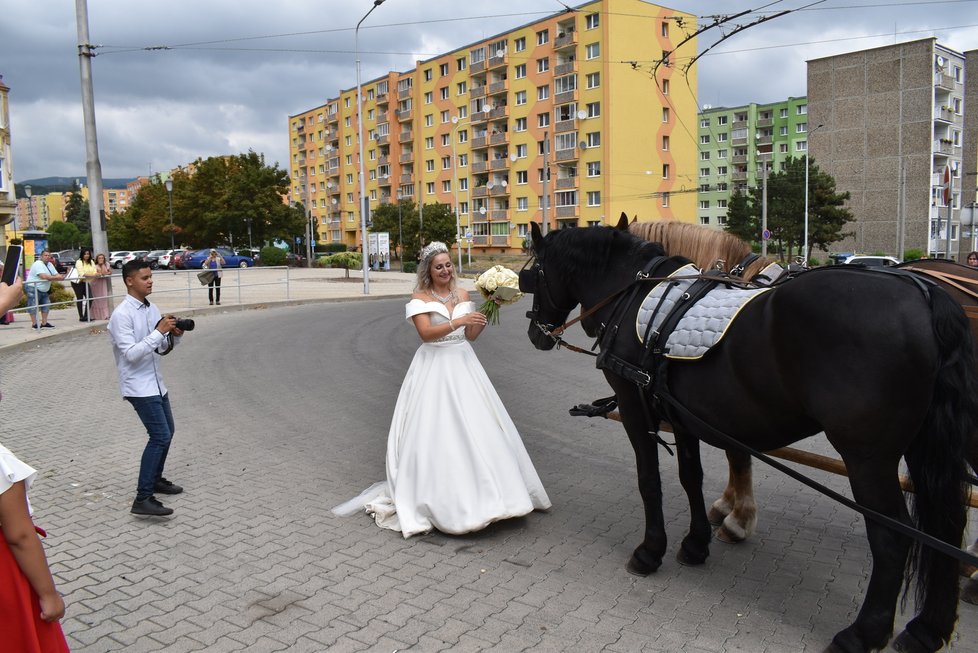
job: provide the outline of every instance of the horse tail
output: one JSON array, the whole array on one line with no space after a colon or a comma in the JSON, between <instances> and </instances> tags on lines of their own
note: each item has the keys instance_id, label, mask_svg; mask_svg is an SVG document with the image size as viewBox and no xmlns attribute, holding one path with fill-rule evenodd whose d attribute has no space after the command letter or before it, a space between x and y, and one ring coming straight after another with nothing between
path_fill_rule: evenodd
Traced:
<instances>
[{"instance_id":1,"label":"horse tail","mask_svg":"<svg viewBox=\"0 0 978 653\"><path fill-rule=\"evenodd\" d=\"M939 352L938 365L931 404L921 429L905 456L915 491L910 505L917 528L954 546L960 546L966 519L964 446L978 430L978 384L974 354L974 344L967 320L960 306L942 289L931 286L929 296L933 329ZM908 563L907 585L916 574L918 605L924 609L919 618L939 626L938 632L951 632L956 618L958 567L956 560L931 548L914 543Z\"/></svg>"}]
</instances>

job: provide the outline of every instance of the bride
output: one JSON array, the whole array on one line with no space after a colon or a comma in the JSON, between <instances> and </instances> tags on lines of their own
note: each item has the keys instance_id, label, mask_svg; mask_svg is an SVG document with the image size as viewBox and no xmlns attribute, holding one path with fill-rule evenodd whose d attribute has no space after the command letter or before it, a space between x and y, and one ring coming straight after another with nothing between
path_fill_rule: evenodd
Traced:
<instances>
[{"instance_id":1,"label":"bride","mask_svg":"<svg viewBox=\"0 0 978 653\"><path fill-rule=\"evenodd\" d=\"M389 432L386 462L387 480L373 486L359 496L333 509L334 514L349 515L364 509L373 516L379 526L401 532L405 538L434 529L455 535L479 530L494 522L552 506L515 426L469 343L486 328L486 317L477 311L466 290L458 287L447 245L433 241L421 251L416 290L406 307L406 317L412 320L422 341L401 386Z\"/></svg>"}]
</instances>

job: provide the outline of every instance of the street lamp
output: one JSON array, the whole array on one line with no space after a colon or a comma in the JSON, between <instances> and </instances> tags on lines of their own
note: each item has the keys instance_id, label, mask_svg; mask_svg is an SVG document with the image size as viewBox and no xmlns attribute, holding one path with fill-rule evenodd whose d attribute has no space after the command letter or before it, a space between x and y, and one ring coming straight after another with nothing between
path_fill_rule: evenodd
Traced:
<instances>
[{"instance_id":1,"label":"street lamp","mask_svg":"<svg viewBox=\"0 0 978 653\"><path fill-rule=\"evenodd\" d=\"M175 249L175 242L173 218L172 199L173 182L171 178L167 178L164 183L168 195L169 217L169 222L171 241L171 251Z\"/></svg>"},{"instance_id":2,"label":"street lamp","mask_svg":"<svg viewBox=\"0 0 978 653\"><path fill-rule=\"evenodd\" d=\"M400 190L398 190L396 196L398 204L398 228L399 232L398 251L400 262L400 271L404 273L404 266L403 255L404 251L403 244L402 215L402 195Z\"/></svg>"},{"instance_id":3,"label":"street lamp","mask_svg":"<svg viewBox=\"0 0 978 653\"><path fill-rule=\"evenodd\" d=\"M354 46L356 63L357 124L359 167L359 186L361 209L360 221L361 225L361 249L362 259L363 293L369 295L369 280L367 242L367 225L369 210L369 200L366 195L362 116L362 97L360 73L360 62L358 46L358 32L361 25L372 12L385 1L383 0L373 0L373 5L370 9L357 24L355 30Z\"/></svg>"},{"instance_id":4,"label":"street lamp","mask_svg":"<svg viewBox=\"0 0 978 653\"><path fill-rule=\"evenodd\" d=\"M825 125L820 124L808 132L808 141L806 145L805 166L805 193L804 216L804 238L802 250L803 256L802 265L807 268L809 257L809 175L811 143L811 135Z\"/></svg>"}]
</instances>

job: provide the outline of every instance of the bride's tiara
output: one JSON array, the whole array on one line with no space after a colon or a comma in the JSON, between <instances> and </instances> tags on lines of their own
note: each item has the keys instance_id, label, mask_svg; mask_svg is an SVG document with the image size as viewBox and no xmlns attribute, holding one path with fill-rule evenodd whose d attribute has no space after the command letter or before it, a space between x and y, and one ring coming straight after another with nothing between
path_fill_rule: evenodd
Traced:
<instances>
[{"instance_id":1,"label":"bride's tiara","mask_svg":"<svg viewBox=\"0 0 978 653\"><path fill-rule=\"evenodd\" d=\"M437 241L433 241L423 248L420 253L420 260L425 261L439 253L448 253L449 251L447 246L445 243Z\"/></svg>"}]
</instances>

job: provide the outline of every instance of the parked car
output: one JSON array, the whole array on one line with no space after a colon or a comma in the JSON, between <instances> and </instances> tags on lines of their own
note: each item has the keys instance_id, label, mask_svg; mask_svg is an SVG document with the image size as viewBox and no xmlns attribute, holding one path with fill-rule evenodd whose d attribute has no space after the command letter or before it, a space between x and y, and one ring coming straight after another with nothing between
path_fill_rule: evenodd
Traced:
<instances>
[{"instance_id":1,"label":"parked car","mask_svg":"<svg viewBox=\"0 0 978 653\"><path fill-rule=\"evenodd\" d=\"M121 268L124 264L134 260L144 260L149 251L143 250L136 250L130 252L122 258L122 262L119 267Z\"/></svg>"},{"instance_id":2,"label":"parked car","mask_svg":"<svg viewBox=\"0 0 978 653\"><path fill-rule=\"evenodd\" d=\"M159 267L167 269L173 268L174 264L173 260L176 255L181 254L188 250L178 249L171 250L164 250L165 253L160 256L158 261Z\"/></svg>"},{"instance_id":3,"label":"parked car","mask_svg":"<svg viewBox=\"0 0 978 653\"><path fill-rule=\"evenodd\" d=\"M237 254L241 256L246 256L251 258L257 262L260 260L260 250L256 248L245 248L238 250Z\"/></svg>"},{"instance_id":4,"label":"parked car","mask_svg":"<svg viewBox=\"0 0 978 653\"><path fill-rule=\"evenodd\" d=\"M57 253L55 252L49 252L50 256L51 262L59 274L63 274L67 273L68 269L63 263L61 263ZM37 258L39 261L40 257L38 254Z\"/></svg>"},{"instance_id":5,"label":"parked car","mask_svg":"<svg viewBox=\"0 0 978 653\"><path fill-rule=\"evenodd\" d=\"M898 265L900 261L894 257L888 256L873 256L855 255L845 259L844 264L851 265L863 265L869 267L886 267Z\"/></svg>"},{"instance_id":6,"label":"parked car","mask_svg":"<svg viewBox=\"0 0 978 653\"><path fill-rule=\"evenodd\" d=\"M306 261L305 257L299 254L292 252L286 252L285 265L292 267L304 267Z\"/></svg>"},{"instance_id":7,"label":"parked car","mask_svg":"<svg viewBox=\"0 0 978 653\"><path fill-rule=\"evenodd\" d=\"M109 265L113 268L120 269L124 263L123 259L127 256L131 254L131 252L127 250L117 251L110 252L109 261Z\"/></svg>"},{"instance_id":8,"label":"parked car","mask_svg":"<svg viewBox=\"0 0 978 653\"><path fill-rule=\"evenodd\" d=\"M70 250L63 250L56 253L56 255L61 265L65 266L65 268L74 266L77 259L81 251L72 249Z\"/></svg>"},{"instance_id":9,"label":"parked car","mask_svg":"<svg viewBox=\"0 0 978 653\"><path fill-rule=\"evenodd\" d=\"M145 255L145 259L150 265L152 269L156 269L160 267L160 260L162 256L168 254L169 250L154 250Z\"/></svg>"},{"instance_id":10,"label":"parked car","mask_svg":"<svg viewBox=\"0 0 978 653\"><path fill-rule=\"evenodd\" d=\"M255 263L253 258L236 254L231 250L226 248L214 248L223 259L225 268L236 267L252 267ZM207 258L211 248L206 248L191 252L183 257L183 264L188 269L200 269L205 259Z\"/></svg>"}]
</instances>

